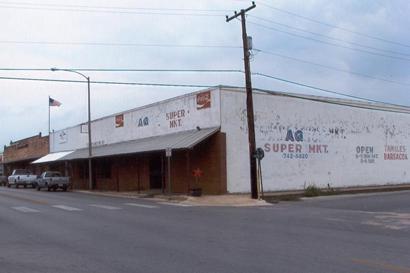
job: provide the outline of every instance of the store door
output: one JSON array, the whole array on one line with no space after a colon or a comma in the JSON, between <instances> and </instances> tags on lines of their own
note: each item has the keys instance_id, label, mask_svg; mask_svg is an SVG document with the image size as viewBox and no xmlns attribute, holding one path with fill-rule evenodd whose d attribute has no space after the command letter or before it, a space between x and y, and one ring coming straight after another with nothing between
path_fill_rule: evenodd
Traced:
<instances>
[{"instance_id":1,"label":"store door","mask_svg":"<svg viewBox=\"0 0 410 273\"><path fill-rule=\"evenodd\" d=\"M162 161L160 156L149 159L151 160L150 161L149 165L150 173L150 189L161 189L162 187Z\"/></svg>"}]
</instances>

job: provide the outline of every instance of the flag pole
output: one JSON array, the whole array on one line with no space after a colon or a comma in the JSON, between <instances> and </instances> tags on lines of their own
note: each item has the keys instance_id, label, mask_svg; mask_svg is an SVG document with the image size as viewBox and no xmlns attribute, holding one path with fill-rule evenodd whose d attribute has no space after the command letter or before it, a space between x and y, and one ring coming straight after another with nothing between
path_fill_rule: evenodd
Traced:
<instances>
[{"instance_id":1,"label":"flag pole","mask_svg":"<svg viewBox=\"0 0 410 273\"><path fill-rule=\"evenodd\" d=\"M51 122L50 117L50 96L48 96L48 138L49 142L48 149L49 147L48 152L50 152L51 148L50 130L51 130L50 126Z\"/></svg>"},{"instance_id":2,"label":"flag pole","mask_svg":"<svg viewBox=\"0 0 410 273\"><path fill-rule=\"evenodd\" d=\"M50 137L51 128L50 127L51 122L50 119L50 95L48 98L48 133Z\"/></svg>"}]
</instances>

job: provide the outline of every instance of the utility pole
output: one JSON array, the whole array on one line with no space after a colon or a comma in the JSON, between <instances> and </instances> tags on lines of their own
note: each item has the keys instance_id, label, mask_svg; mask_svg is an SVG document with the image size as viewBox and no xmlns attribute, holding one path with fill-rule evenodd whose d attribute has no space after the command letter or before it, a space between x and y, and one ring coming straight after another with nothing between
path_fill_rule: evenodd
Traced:
<instances>
[{"instance_id":1,"label":"utility pole","mask_svg":"<svg viewBox=\"0 0 410 273\"><path fill-rule=\"evenodd\" d=\"M246 31L246 12L247 12L256 7L255 2L252 2L252 6L251 6L246 9L242 9L239 13L235 11L235 15L230 17L226 16L226 22L228 22L235 18L239 16L241 17L243 46L244 60L246 91L247 118L248 128L249 155L250 165L250 177L251 195L253 199L258 199L257 184L257 170L255 153L256 151L255 130L254 125L254 114L253 105L252 90L251 77L249 57L250 57L248 38Z\"/></svg>"}]
</instances>

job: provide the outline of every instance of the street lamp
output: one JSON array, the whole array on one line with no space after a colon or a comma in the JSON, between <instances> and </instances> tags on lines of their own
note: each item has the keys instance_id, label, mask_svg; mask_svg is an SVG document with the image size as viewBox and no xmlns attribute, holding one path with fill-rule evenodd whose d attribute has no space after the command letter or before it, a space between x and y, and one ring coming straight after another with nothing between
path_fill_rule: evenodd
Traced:
<instances>
[{"instance_id":1,"label":"street lamp","mask_svg":"<svg viewBox=\"0 0 410 273\"><path fill-rule=\"evenodd\" d=\"M50 70L54 72L55 71L63 71L75 73L83 77L87 80L88 90L88 150L89 154L88 158L89 174L89 188L91 191L93 187L92 178L92 152L91 131L91 118L90 91L90 78L83 74L75 70L69 69L68 69L51 68Z\"/></svg>"}]
</instances>

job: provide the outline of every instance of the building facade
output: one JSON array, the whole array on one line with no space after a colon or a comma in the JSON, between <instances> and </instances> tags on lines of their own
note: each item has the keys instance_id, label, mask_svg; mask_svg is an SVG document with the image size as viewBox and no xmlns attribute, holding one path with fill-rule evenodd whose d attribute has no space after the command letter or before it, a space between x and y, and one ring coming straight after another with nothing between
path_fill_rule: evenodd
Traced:
<instances>
[{"instance_id":1,"label":"building facade","mask_svg":"<svg viewBox=\"0 0 410 273\"><path fill-rule=\"evenodd\" d=\"M34 136L23 139L16 141L10 141L10 144L4 146L3 157L4 175L9 176L14 169L26 169L30 170L34 173L42 172L40 166L31 164L35 160L41 158L49 153L49 140L48 136L42 136L40 132L39 134Z\"/></svg>"},{"instance_id":2,"label":"building facade","mask_svg":"<svg viewBox=\"0 0 410 273\"><path fill-rule=\"evenodd\" d=\"M3 158L3 153L0 153L0 176L3 176L4 174Z\"/></svg>"},{"instance_id":3,"label":"building facade","mask_svg":"<svg viewBox=\"0 0 410 273\"><path fill-rule=\"evenodd\" d=\"M92 121L93 188L104 190L135 190L139 191L154 190L171 191L175 193L188 193L190 189L200 187L203 192L210 194L226 193L226 142L225 134L220 131L220 89L213 89L190 94L99 119ZM84 123L70 128L50 133L50 155L34 162L37 165L46 166L52 164L59 169L64 169L72 178L74 188L88 188L88 142L87 127ZM194 177L194 170L203 175Z\"/></svg>"},{"instance_id":4,"label":"building facade","mask_svg":"<svg viewBox=\"0 0 410 273\"><path fill-rule=\"evenodd\" d=\"M310 185L315 185L322 188L333 187L331 188L410 183L408 152L410 145L410 108L341 99L270 92L255 92L254 100L256 144L264 150L265 157L261 160L262 168L263 186L265 191L300 190ZM238 90L226 90L221 93L221 131L226 133L227 141L227 173L228 192L250 192L249 174L247 126L246 117L245 93Z\"/></svg>"},{"instance_id":5,"label":"building facade","mask_svg":"<svg viewBox=\"0 0 410 273\"><path fill-rule=\"evenodd\" d=\"M246 94L242 88L218 87L185 95L92 121L93 171L93 185L95 189L110 190L169 190L183 194L196 187L202 188L204 193L213 194L250 192L246 104ZM320 187L346 187L410 183L410 174L407 169L410 138L409 109L404 107L314 96L307 96L254 89L255 129L257 146L263 149L265 156L261 162L264 191L299 190L313 184ZM55 168L63 169L71 176L75 188L88 188L88 172L87 125L83 124L54 132L50 136L50 154L36 161L41 166L53 164Z\"/></svg>"}]
</instances>

